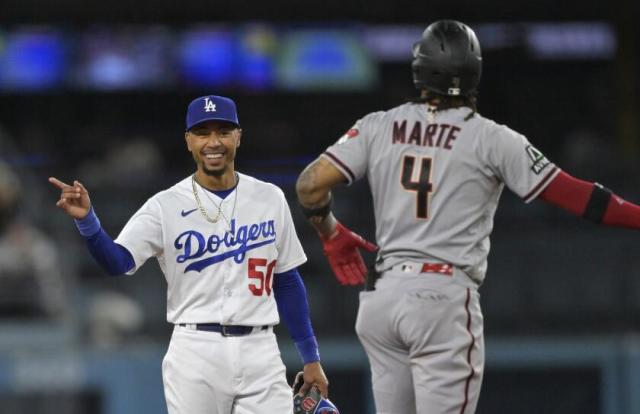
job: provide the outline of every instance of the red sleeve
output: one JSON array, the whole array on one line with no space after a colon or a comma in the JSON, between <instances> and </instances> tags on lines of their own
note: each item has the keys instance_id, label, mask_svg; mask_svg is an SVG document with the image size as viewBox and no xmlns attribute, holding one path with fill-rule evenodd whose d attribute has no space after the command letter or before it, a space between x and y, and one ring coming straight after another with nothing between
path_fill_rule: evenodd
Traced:
<instances>
[{"instance_id":1,"label":"red sleeve","mask_svg":"<svg viewBox=\"0 0 640 414\"><path fill-rule=\"evenodd\" d=\"M578 216L582 216L590 199L595 184L578 179L561 171L548 185L538 198L553 205L564 209ZM640 207L632 203L626 201L614 194L611 198L607 207L602 223L609 226L624 227L634 229L640 229Z\"/></svg>"}]
</instances>

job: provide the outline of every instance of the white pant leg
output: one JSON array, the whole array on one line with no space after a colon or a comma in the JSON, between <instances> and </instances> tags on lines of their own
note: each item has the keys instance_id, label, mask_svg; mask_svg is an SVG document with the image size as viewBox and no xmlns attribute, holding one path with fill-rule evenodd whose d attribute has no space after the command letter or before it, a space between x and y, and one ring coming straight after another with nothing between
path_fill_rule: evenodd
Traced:
<instances>
[{"instance_id":1,"label":"white pant leg","mask_svg":"<svg viewBox=\"0 0 640 414\"><path fill-rule=\"evenodd\" d=\"M279 413L288 414L293 412L293 395L290 387L286 379L286 369L282 361L275 335L270 330L243 337L231 338L237 341L238 362L242 372L241 380L238 385L238 389L232 414L246 414Z\"/></svg>"},{"instance_id":2,"label":"white pant leg","mask_svg":"<svg viewBox=\"0 0 640 414\"><path fill-rule=\"evenodd\" d=\"M233 392L230 382L232 362L229 357L226 339L216 332L197 331L177 326L174 329L168 351L163 361L163 380L166 400L169 414L230 414L233 402Z\"/></svg>"},{"instance_id":3,"label":"white pant leg","mask_svg":"<svg viewBox=\"0 0 640 414\"><path fill-rule=\"evenodd\" d=\"M197 331L177 326L174 330L169 348L163 362L163 378L167 405L170 414L238 414L289 413L293 412L293 396L286 379L286 372L275 336L270 329L244 336L232 337L224 337L219 332Z\"/></svg>"}]
</instances>

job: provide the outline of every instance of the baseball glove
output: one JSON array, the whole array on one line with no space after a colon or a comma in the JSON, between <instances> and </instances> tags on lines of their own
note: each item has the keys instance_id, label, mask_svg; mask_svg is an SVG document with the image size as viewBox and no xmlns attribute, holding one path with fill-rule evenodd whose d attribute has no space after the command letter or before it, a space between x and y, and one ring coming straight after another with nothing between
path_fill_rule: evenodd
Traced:
<instances>
[{"instance_id":1,"label":"baseball glove","mask_svg":"<svg viewBox=\"0 0 640 414\"><path fill-rule=\"evenodd\" d=\"M319 389L315 386L310 388L306 393L302 394L299 393L301 387L304 383L303 376L303 372L299 372L296 376L292 389L294 394L294 414L339 414L339 412L335 406L327 399L323 398Z\"/></svg>"}]
</instances>

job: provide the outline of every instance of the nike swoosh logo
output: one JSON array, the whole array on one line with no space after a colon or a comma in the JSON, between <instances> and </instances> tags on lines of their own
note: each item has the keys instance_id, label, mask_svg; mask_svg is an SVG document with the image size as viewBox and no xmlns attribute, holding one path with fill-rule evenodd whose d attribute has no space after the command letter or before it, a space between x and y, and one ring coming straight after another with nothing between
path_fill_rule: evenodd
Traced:
<instances>
[{"instance_id":1,"label":"nike swoosh logo","mask_svg":"<svg viewBox=\"0 0 640 414\"><path fill-rule=\"evenodd\" d=\"M194 208L194 209L186 211L184 210L181 211L181 216L184 217L185 217L197 210L197 208Z\"/></svg>"}]
</instances>

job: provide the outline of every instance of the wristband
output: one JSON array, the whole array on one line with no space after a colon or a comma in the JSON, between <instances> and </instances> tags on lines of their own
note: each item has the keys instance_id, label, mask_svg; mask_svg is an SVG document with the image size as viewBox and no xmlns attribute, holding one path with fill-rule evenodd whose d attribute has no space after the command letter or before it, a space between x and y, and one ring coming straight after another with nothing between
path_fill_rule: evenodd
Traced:
<instances>
[{"instance_id":1,"label":"wristband","mask_svg":"<svg viewBox=\"0 0 640 414\"><path fill-rule=\"evenodd\" d=\"M320 357L318 348L318 344L315 336L312 336L302 341L295 342L295 345L302 360L305 365L309 363L320 361Z\"/></svg>"},{"instance_id":2,"label":"wristband","mask_svg":"<svg viewBox=\"0 0 640 414\"><path fill-rule=\"evenodd\" d=\"M74 219L76 226L83 237L89 237L95 235L100 230L101 226L100 221L95 213L95 212L92 206L89 212L83 219Z\"/></svg>"},{"instance_id":3,"label":"wristband","mask_svg":"<svg viewBox=\"0 0 640 414\"><path fill-rule=\"evenodd\" d=\"M593 190L582 217L588 220L598 223L602 222L602 220L605 214L612 195L612 191L598 183L594 183Z\"/></svg>"},{"instance_id":4,"label":"wristband","mask_svg":"<svg viewBox=\"0 0 640 414\"><path fill-rule=\"evenodd\" d=\"M299 203L300 208L307 219L314 217L319 217L323 219L328 216L331 210L332 198L330 195L329 201L323 206L315 208L308 208Z\"/></svg>"}]
</instances>

